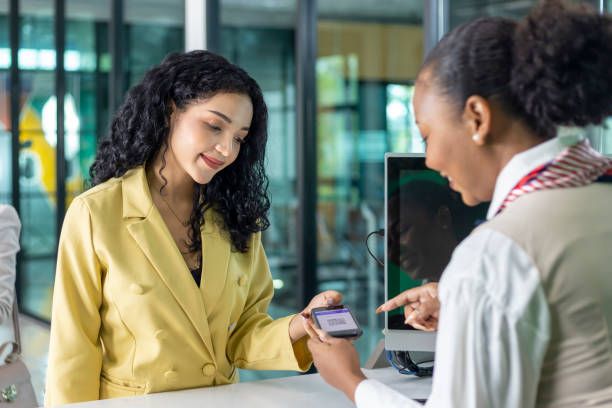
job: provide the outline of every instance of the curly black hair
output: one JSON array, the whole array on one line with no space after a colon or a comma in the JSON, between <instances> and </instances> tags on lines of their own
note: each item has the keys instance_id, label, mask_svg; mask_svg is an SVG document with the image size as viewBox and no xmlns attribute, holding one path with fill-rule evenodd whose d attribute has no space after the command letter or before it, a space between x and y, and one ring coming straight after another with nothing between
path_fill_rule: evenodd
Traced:
<instances>
[{"instance_id":1,"label":"curly black hair","mask_svg":"<svg viewBox=\"0 0 612 408\"><path fill-rule=\"evenodd\" d=\"M471 94L496 99L510 113L521 119L539 136L547 139L555 136L558 125L577 126L599 124L612 114L612 17L608 14L600 14L589 5L569 5L560 0L544 0L520 21L497 17L483 17L460 26L448 33L429 54L422 65L420 72L431 69L433 80L457 107L460 111Z\"/></svg>"},{"instance_id":2,"label":"curly black hair","mask_svg":"<svg viewBox=\"0 0 612 408\"><path fill-rule=\"evenodd\" d=\"M183 111L191 104L214 96L221 93L234 93L249 96L253 106L253 116L249 132L234 163L214 176L208 184L202 185L197 184L194 190L193 209L190 217L189 246L191 251L198 251L201 247L200 229L204 222L204 213L211 208L223 218L223 228L229 233L234 249L244 253L248 248L248 242L252 234L267 229L269 225L267 215L270 205L268 193L268 181L264 167L265 148L267 140L267 109L260 86L243 70L220 56L208 51L192 51L185 53L174 53L167 55L161 63L147 71L141 82L130 89L124 102L114 116L109 134L100 143L95 160L90 169L91 185L95 186L112 178L120 177L132 168L151 162L161 149L167 149L170 118L174 104L178 111Z\"/></svg>"}]
</instances>

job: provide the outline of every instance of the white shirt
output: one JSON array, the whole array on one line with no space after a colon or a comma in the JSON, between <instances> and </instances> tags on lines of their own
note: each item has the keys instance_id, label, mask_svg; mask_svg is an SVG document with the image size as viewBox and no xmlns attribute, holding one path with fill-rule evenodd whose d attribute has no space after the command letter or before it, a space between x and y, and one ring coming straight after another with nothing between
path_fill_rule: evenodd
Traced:
<instances>
[{"instance_id":1,"label":"white shirt","mask_svg":"<svg viewBox=\"0 0 612 408\"><path fill-rule=\"evenodd\" d=\"M10 206L0 204L0 345L7 341L13 341L12 307L14 298L16 271L16 255L19 250L19 236L21 225L17 214L14 208ZM0 356L0 365L4 363L4 356Z\"/></svg>"},{"instance_id":2,"label":"white shirt","mask_svg":"<svg viewBox=\"0 0 612 408\"><path fill-rule=\"evenodd\" d=\"M470 235L456 248L439 284L439 297L441 306L436 347L436 355L432 391L425 407L447 408L494 407L534 407L538 387L540 369L549 339L548 324L549 317L545 294L540 281L538 271L524 251L505 235L496 231L482 229ZM553 159L565 148L580 141L581 137L571 136L552 139L514 156L499 174L487 218L493 218L514 186L533 169ZM375 407L422 407L418 403L375 380L365 380L360 383L355 392L355 401L358 408Z\"/></svg>"}]
</instances>

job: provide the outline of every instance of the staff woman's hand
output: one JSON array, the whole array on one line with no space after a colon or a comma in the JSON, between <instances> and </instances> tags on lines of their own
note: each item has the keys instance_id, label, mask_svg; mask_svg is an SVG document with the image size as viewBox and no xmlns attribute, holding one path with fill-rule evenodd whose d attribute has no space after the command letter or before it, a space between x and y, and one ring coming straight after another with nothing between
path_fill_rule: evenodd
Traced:
<instances>
[{"instance_id":1,"label":"staff woman's hand","mask_svg":"<svg viewBox=\"0 0 612 408\"><path fill-rule=\"evenodd\" d=\"M310 312L312 308L331 306L340 304L342 301L342 295L338 292L334 290L330 290L320 293L313 297L309 304L303 310L300 314L294 316L290 323L289 332L292 344L307 334L299 316L303 316L306 318L310 318Z\"/></svg>"},{"instance_id":2,"label":"staff woman's hand","mask_svg":"<svg viewBox=\"0 0 612 408\"><path fill-rule=\"evenodd\" d=\"M353 401L355 391L359 383L366 378L360 368L360 361L358 353L351 341L346 339L332 337L326 332L316 327L311 319L304 318L303 322L304 328L311 338L308 341L308 347L313 358L313 361L321 377L330 385L342 391Z\"/></svg>"},{"instance_id":3,"label":"staff woman's hand","mask_svg":"<svg viewBox=\"0 0 612 408\"><path fill-rule=\"evenodd\" d=\"M418 329L428 331L437 330L440 305L437 294L438 292L438 284L434 282L405 291L381 305L376 311L378 313L385 311L390 311L398 307L404 306L405 323L409 324Z\"/></svg>"}]
</instances>

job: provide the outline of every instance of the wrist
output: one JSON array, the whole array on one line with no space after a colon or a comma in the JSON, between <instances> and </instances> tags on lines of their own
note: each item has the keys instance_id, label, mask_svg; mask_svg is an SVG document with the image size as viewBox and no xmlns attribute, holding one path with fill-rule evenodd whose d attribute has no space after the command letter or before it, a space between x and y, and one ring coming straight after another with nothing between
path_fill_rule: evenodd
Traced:
<instances>
[{"instance_id":1,"label":"wrist","mask_svg":"<svg viewBox=\"0 0 612 408\"><path fill-rule=\"evenodd\" d=\"M295 314L292 318L289 324L289 335L292 343L296 342L303 337L306 333L304 329L301 316L299 314Z\"/></svg>"},{"instance_id":2,"label":"wrist","mask_svg":"<svg viewBox=\"0 0 612 408\"><path fill-rule=\"evenodd\" d=\"M360 369L358 372L352 373L348 376L347 376L343 386L342 390L349 399L354 403L355 401L355 393L358 386L361 382L367 379L367 378Z\"/></svg>"}]
</instances>

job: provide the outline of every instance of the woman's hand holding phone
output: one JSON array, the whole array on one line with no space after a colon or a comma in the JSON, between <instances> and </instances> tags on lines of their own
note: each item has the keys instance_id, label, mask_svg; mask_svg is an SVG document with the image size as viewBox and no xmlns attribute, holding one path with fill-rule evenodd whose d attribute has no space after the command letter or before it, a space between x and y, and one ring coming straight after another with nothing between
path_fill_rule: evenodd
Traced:
<instances>
[{"instance_id":1,"label":"woman's hand holding phone","mask_svg":"<svg viewBox=\"0 0 612 408\"><path fill-rule=\"evenodd\" d=\"M313 297L309 304L303 310L299 315L295 315L291 321L289 327L289 333L292 343L294 343L307 334L301 321L300 315L310 318L311 309L320 307L324 307L338 305L342 302L342 294L334 290L329 290L324 292L320 293Z\"/></svg>"}]
</instances>

